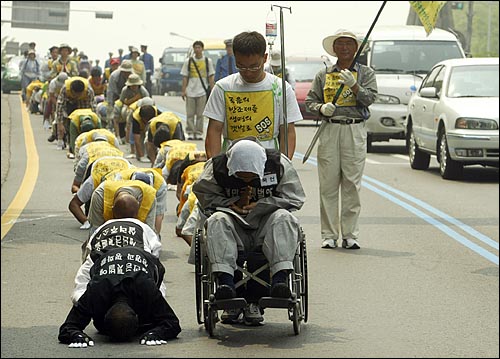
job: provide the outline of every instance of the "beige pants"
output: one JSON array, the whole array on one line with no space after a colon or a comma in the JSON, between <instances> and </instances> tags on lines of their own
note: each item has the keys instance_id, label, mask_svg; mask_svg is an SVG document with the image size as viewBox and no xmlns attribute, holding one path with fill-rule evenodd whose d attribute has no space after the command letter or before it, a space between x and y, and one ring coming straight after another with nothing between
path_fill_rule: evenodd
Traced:
<instances>
[{"instance_id":1,"label":"beige pants","mask_svg":"<svg viewBox=\"0 0 500 359\"><path fill-rule=\"evenodd\" d=\"M364 121L363 123L346 125L340 124L326 124L320 135L317 154L320 191L320 211L322 239L330 238L335 239L357 239L359 234L359 226L358 221L361 208L359 193L361 189L361 183L366 157L366 141L367 135Z\"/></svg>"}]
</instances>

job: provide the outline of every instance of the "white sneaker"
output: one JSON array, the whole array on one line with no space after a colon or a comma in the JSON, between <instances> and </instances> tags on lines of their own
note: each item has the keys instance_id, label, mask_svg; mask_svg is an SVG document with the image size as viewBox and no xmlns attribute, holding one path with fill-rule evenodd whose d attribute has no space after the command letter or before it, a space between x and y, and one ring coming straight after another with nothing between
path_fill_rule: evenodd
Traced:
<instances>
[{"instance_id":1,"label":"white sneaker","mask_svg":"<svg viewBox=\"0 0 500 359\"><path fill-rule=\"evenodd\" d=\"M64 148L64 144L63 140L58 140L56 148L58 150L62 150Z\"/></svg>"},{"instance_id":2,"label":"white sneaker","mask_svg":"<svg viewBox=\"0 0 500 359\"><path fill-rule=\"evenodd\" d=\"M355 240L350 238L346 239L343 239L342 246L343 248L350 249L360 249L359 243Z\"/></svg>"},{"instance_id":3,"label":"white sneaker","mask_svg":"<svg viewBox=\"0 0 500 359\"><path fill-rule=\"evenodd\" d=\"M336 238L335 239L328 238L323 240L321 248L332 249L336 248L338 247Z\"/></svg>"},{"instance_id":4,"label":"white sneaker","mask_svg":"<svg viewBox=\"0 0 500 359\"><path fill-rule=\"evenodd\" d=\"M149 159L150 158L144 157L142 157L138 159L140 161L138 162L147 163L151 163Z\"/></svg>"}]
</instances>

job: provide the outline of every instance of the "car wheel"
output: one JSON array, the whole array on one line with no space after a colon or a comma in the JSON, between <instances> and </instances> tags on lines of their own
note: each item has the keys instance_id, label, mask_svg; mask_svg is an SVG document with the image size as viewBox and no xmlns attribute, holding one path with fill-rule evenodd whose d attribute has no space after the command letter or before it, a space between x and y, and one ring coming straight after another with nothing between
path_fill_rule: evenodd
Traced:
<instances>
[{"instance_id":1,"label":"car wheel","mask_svg":"<svg viewBox=\"0 0 500 359\"><path fill-rule=\"evenodd\" d=\"M371 134L367 134L367 153L372 153L373 149L372 144L372 136Z\"/></svg>"},{"instance_id":2,"label":"car wheel","mask_svg":"<svg viewBox=\"0 0 500 359\"><path fill-rule=\"evenodd\" d=\"M452 180L461 178L463 174L463 164L459 162L455 161L450 157L445 131L441 130L439 134L439 161L440 165L439 167L442 178Z\"/></svg>"},{"instance_id":3,"label":"car wheel","mask_svg":"<svg viewBox=\"0 0 500 359\"><path fill-rule=\"evenodd\" d=\"M418 148L418 144L416 142L414 133L412 127L409 128L408 143L408 152L410 163L412 169L420 170L424 170L428 169L430 162L430 155L422 151Z\"/></svg>"}]
</instances>

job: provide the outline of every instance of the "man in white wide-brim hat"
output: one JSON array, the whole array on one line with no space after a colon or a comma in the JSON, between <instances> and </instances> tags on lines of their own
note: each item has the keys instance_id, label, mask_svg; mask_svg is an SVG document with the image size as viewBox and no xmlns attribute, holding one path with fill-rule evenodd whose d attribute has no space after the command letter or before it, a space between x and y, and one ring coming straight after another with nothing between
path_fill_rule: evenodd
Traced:
<instances>
[{"instance_id":1,"label":"man in white wide-brim hat","mask_svg":"<svg viewBox=\"0 0 500 359\"><path fill-rule=\"evenodd\" d=\"M312 84L311 89L306 98L306 105L310 112L318 114L325 123L320 130L317 154L319 179L320 187L320 208L322 248L336 248L338 239L342 238L342 247L348 249L359 249L359 216L361 207L359 194L366 156L366 144L367 134L364 121L370 116L368 108L375 100L378 91L374 70L364 65L353 62L361 43L355 34L349 30L341 29L331 36L326 37L323 41L323 47L328 54L337 57L337 63L318 72ZM340 89L340 95L333 101Z\"/></svg>"}]
</instances>

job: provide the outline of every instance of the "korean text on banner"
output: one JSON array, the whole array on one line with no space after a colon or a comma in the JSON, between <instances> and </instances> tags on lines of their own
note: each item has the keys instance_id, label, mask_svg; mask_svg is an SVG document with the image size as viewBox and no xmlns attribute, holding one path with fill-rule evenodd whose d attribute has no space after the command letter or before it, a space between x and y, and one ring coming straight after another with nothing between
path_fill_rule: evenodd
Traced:
<instances>
[{"instance_id":1,"label":"korean text on banner","mask_svg":"<svg viewBox=\"0 0 500 359\"><path fill-rule=\"evenodd\" d=\"M427 35L429 35L435 27L437 20L439 12L444 5L445 5L446 1L409 1L412 7L417 14L424 27L426 31Z\"/></svg>"}]
</instances>

